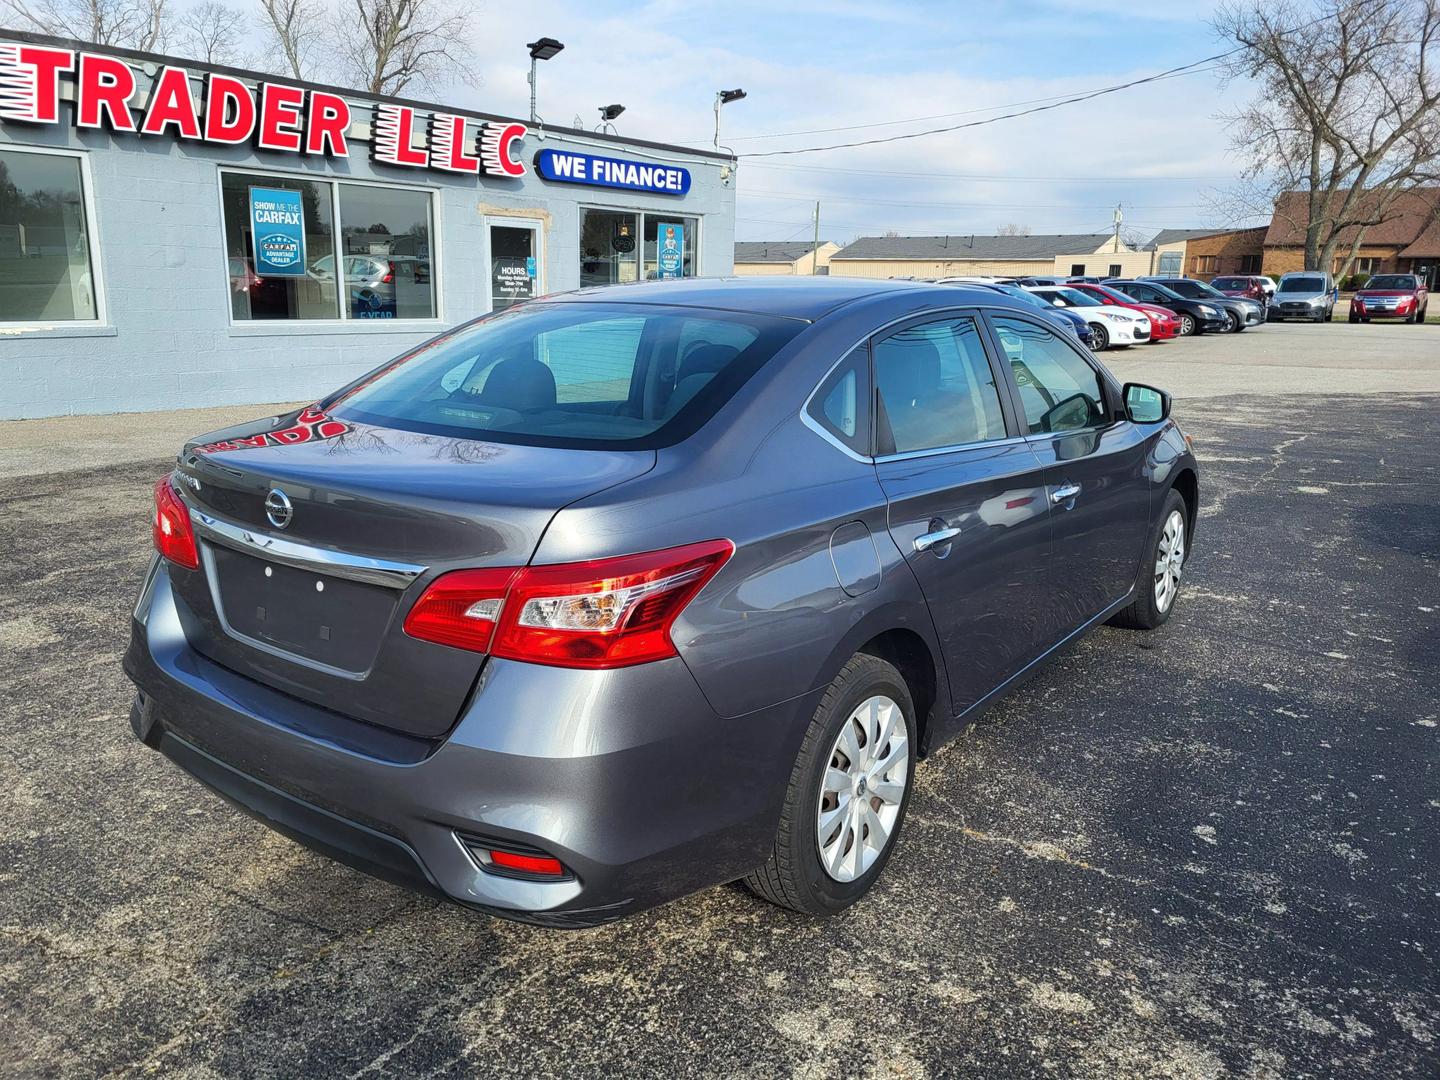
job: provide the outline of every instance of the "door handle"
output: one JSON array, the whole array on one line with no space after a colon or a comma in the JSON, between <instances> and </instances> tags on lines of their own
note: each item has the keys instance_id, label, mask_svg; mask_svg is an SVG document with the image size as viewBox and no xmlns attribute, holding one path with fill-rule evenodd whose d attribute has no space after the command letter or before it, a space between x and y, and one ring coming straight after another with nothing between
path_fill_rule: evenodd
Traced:
<instances>
[{"instance_id":1,"label":"door handle","mask_svg":"<svg viewBox=\"0 0 1440 1080\"><path fill-rule=\"evenodd\" d=\"M922 553L934 547L944 545L960 534L961 529L952 527L947 527L918 536L913 541L914 550L918 553Z\"/></svg>"},{"instance_id":2,"label":"door handle","mask_svg":"<svg viewBox=\"0 0 1440 1080\"><path fill-rule=\"evenodd\" d=\"M1071 483L1066 483L1055 489L1051 493L1050 497L1052 503L1059 504L1074 498L1082 491L1079 485Z\"/></svg>"}]
</instances>

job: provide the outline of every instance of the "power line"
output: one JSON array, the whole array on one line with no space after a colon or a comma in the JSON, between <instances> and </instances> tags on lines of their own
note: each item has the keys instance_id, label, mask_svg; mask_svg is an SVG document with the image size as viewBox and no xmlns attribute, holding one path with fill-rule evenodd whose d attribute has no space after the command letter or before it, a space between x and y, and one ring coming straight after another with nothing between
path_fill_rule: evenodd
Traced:
<instances>
[{"instance_id":1,"label":"power line","mask_svg":"<svg viewBox=\"0 0 1440 1080\"><path fill-rule=\"evenodd\" d=\"M954 112L870 123L744 136L734 136L730 141L748 141L877 128L990 112L1065 99L1069 95L1051 95L1021 101ZM1155 81L1203 72L1213 68L1188 66L1184 69L1154 77Z\"/></svg>"},{"instance_id":2,"label":"power line","mask_svg":"<svg viewBox=\"0 0 1440 1080\"><path fill-rule=\"evenodd\" d=\"M819 146L746 153L738 157L749 158L783 156L890 143L989 125L1002 121L1052 110L1138 86L1156 82L1182 74L1188 74L1244 51L1249 46L1241 45L1223 52L1148 76L1070 96L1045 104L965 123L882 137ZM1287 35L1327 21L1327 17L1323 16L1280 33Z\"/></svg>"},{"instance_id":3,"label":"power line","mask_svg":"<svg viewBox=\"0 0 1440 1080\"><path fill-rule=\"evenodd\" d=\"M739 197L747 197L801 201L817 198L832 201L906 207L953 209L983 209L1011 210L1046 209L1081 210L1092 209L1110 209L1113 204L1049 204L1035 203L1009 204L941 202L879 199L866 196L848 196L832 193L806 192L767 192L741 189L736 192ZM1134 204L1126 202L1127 209L1141 209L1180 210L1201 208L1204 204Z\"/></svg>"},{"instance_id":4,"label":"power line","mask_svg":"<svg viewBox=\"0 0 1440 1080\"><path fill-rule=\"evenodd\" d=\"M1234 179L1230 174L1211 174L1195 176L1148 176L1119 177L1112 175L1100 177L1051 176L1012 176L993 174L973 174L892 170L850 169L840 167L784 163L750 162L747 169L791 170L853 175L924 179L946 179L979 182L1096 183L1121 183L1130 184L1167 182L1188 183Z\"/></svg>"}]
</instances>

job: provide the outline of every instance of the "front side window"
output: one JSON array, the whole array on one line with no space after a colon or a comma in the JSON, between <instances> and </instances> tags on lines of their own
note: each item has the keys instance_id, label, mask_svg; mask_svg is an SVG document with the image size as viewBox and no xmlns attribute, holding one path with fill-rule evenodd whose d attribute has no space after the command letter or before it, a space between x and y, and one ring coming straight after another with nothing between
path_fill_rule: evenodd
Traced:
<instances>
[{"instance_id":1,"label":"front side window","mask_svg":"<svg viewBox=\"0 0 1440 1080\"><path fill-rule=\"evenodd\" d=\"M335 417L392 428L472 439L558 447L644 449L667 445L693 432L806 324L775 317L648 305L536 303L518 306L448 334L328 404Z\"/></svg>"},{"instance_id":2,"label":"front side window","mask_svg":"<svg viewBox=\"0 0 1440 1080\"><path fill-rule=\"evenodd\" d=\"M427 192L394 187L226 172L222 174L222 199L232 318L237 321L288 320L432 319L437 317L436 276L430 248L433 229L432 196Z\"/></svg>"},{"instance_id":3,"label":"front side window","mask_svg":"<svg viewBox=\"0 0 1440 1080\"><path fill-rule=\"evenodd\" d=\"M1095 427L1104 423L1107 415L1101 381L1097 371L1049 330L1031 323L997 316L995 329L1015 377L1028 425L1033 433L1061 432Z\"/></svg>"},{"instance_id":4,"label":"front side window","mask_svg":"<svg viewBox=\"0 0 1440 1080\"><path fill-rule=\"evenodd\" d=\"M873 363L882 411L877 416L879 452L883 454L909 452L978 443L1006 437L998 390L974 319L966 317L908 327L875 343Z\"/></svg>"},{"instance_id":5,"label":"front side window","mask_svg":"<svg viewBox=\"0 0 1440 1080\"><path fill-rule=\"evenodd\" d=\"M0 149L0 323L97 321L98 317L97 292L90 247L90 230L86 218L80 159L74 156L23 152Z\"/></svg>"}]
</instances>

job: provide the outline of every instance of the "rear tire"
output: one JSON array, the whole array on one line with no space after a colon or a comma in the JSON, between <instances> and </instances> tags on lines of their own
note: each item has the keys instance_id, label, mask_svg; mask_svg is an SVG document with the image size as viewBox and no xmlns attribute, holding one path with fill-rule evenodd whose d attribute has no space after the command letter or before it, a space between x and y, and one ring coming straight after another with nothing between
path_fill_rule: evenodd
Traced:
<instances>
[{"instance_id":1,"label":"rear tire","mask_svg":"<svg viewBox=\"0 0 1440 1080\"><path fill-rule=\"evenodd\" d=\"M764 864L743 880L761 898L802 913L819 916L835 915L861 898L877 880L895 847L913 786L917 733L913 701L905 681L895 667L880 658L862 653L851 658L828 688L808 728L790 778L772 852ZM878 700L894 706L898 716L873 703ZM873 841L883 830L878 850Z\"/></svg>"},{"instance_id":2,"label":"rear tire","mask_svg":"<svg viewBox=\"0 0 1440 1080\"><path fill-rule=\"evenodd\" d=\"M1153 630L1167 622L1178 600L1179 583L1184 563L1188 556L1188 531L1189 517L1184 498L1172 488L1167 494L1159 519L1152 532L1135 586L1136 593L1134 601L1110 620L1113 625L1140 630ZM1177 538L1179 546L1178 557L1176 551Z\"/></svg>"}]
</instances>

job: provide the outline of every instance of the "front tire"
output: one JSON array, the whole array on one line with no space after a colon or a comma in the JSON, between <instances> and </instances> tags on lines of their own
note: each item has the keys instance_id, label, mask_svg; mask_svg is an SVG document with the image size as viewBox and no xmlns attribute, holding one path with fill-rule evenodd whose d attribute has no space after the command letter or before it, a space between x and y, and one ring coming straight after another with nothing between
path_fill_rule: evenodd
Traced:
<instances>
[{"instance_id":1,"label":"front tire","mask_svg":"<svg viewBox=\"0 0 1440 1080\"><path fill-rule=\"evenodd\" d=\"M1196 330L1196 321L1191 315L1182 313L1179 317L1179 336L1191 336L1195 334Z\"/></svg>"},{"instance_id":2,"label":"front tire","mask_svg":"<svg viewBox=\"0 0 1440 1080\"><path fill-rule=\"evenodd\" d=\"M1175 607L1181 575L1188 552L1188 519L1186 503L1179 493L1172 489L1167 493L1159 520L1154 531L1138 576L1134 602L1110 620L1113 624L1134 629L1153 630L1167 622Z\"/></svg>"},{"instance_id":3,"label":"front tire","mask_svg":"<svg viewBox=\"0 0 1440 1080\"><path fill-rule=\"evenodd\" d=\"M1109 347L1110 341L1108 332L1104 326L1098 323L1096 324L1090 324L1092 343L1091 347L1093 352L1098 353L1103 351Z\"/></svg>"},{"instance_id":4,"label":"front tire","mask_svg":"<svg viewBox=\"0 0 1440 1080\"><path fill-rule=\"evenodd\" d=\"M1228 313L1229 325L1229 333L1239 333L1243 328L1243 323L1241 317L1235 312Z\"/></svg>"},{"instance_id":5,"label":"front tire","mask_svg":"<svg viewBox=\"0 0 1440 1080\"><path fill-rule=\"evenodd\" d=\"M1360 321L1360 316L1353 309L1348 316L1348 322L1352 324L1358 324Z\"/></svg>"},{"instance_id":6,"label":"front tire","mask_svg":"<svg viewBox=\"0 0 1440 1080\"><path fill-rule=\"evenodd\" d=\"M747 886L765 900L806 914L824 916L837 914L864 896L878 878L893 852L908 804L916 756L917 732L913 701L903 677L889 662L863 652L851 658L828 688L806 732L788 787L772 853L763 865L744 879Z\"/></svg>"}]
</instances>

